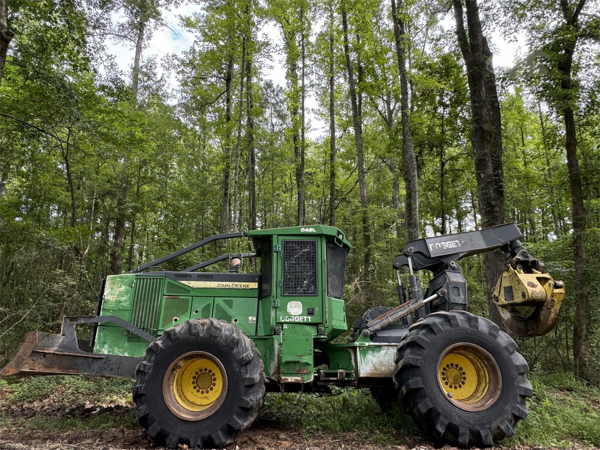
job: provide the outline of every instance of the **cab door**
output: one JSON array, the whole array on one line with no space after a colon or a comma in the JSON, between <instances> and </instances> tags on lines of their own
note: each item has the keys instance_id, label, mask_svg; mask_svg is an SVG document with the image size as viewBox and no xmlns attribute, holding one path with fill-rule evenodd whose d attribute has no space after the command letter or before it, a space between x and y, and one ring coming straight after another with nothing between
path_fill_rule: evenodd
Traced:
<instances>
[{"instance_id":1,"label":"cab door","mask_svg":"<svg viewBox=\"0 0 600 450\"><path fill-rule=\"evenodd\" d=\"M279 280L276 287L278 301L276 319L277 323L316 324L323 324L323 312L322 285L323 281L321 276L322 262L320 239L315 236L297 236L283 237L279 236L277 240L277 264Z\"/></svg>"}]
</instances>

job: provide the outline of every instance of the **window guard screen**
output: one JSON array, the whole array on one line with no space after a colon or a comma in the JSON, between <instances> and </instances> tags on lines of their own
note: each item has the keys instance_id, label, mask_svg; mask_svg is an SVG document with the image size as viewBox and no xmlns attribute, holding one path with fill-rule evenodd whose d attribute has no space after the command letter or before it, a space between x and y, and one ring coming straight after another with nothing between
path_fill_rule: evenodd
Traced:
<instances>
[{"instance_id":1,"label":"window guard screen","mask_svg":"<svg viewBox=\"0 0 600 450\"><path fill-rule=\"evenodd\" d=\"M311 296L317 295L317 240L283 240L282 245L282 295Z\"/></svg>"}]
</instances>

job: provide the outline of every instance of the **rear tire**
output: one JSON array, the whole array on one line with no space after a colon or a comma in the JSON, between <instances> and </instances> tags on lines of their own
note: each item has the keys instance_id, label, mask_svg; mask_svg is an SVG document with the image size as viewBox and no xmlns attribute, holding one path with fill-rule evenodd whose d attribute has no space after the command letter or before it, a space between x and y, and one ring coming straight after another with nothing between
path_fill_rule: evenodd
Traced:
<instances>
[{"instance_id":1,"label":"rear tire","mask_svg":"<svg viewBox=\"0 0 600 450\"><path fill-rule=\"evenodd\" d=\"M489 320L463 311L432 313L424 320L412 325L399 347L396 358L397 367L394 376L394 383L399 390L402 405L415 422L438 440L463 447L474 446L492 446L495 442L513 435L516 423L527 417L526 399L532 395L531 385L525 376L529 369L526 361L517 351L516 343Z\"/></svg>"},{"instance_id":2,"label":"rear tire","mask_svg":"<svg viewBox=\"0 0 600 450\"><path fill-rule=\"evenodd\" d=\"M185 444L190 448L208 448L221 447L231 443L256 419L265 391L262 359L253 342L234 325L214 319L202 319L188 321L170 329L150 344L136 371L136 383L133 392L139 422L156 443L172 449Z\"/></svg>"},{"instance_id":3,"label":"rear tire","mask_svg":"<svg viewBox=\"0 0 600 450\"><path fill-rule=\"evenodd\" d=\"M398 404L398 397L399 393L397 389L393 387L374 387L370 388L370 392L373 398L376 402L382 411L386 413L393 410L394 406Z\"/></svg>"}]
</instances>

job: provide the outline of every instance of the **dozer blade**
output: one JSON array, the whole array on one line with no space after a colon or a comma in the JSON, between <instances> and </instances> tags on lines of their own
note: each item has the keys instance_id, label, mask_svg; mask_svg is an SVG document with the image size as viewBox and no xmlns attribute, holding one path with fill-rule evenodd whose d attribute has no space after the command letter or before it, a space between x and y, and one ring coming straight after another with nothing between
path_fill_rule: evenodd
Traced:
<instances>
[{"instance_id":1,"label":"dozer blade","mask_svg":"<svg viewBox=\"0 0 600 450\"><path fill-rule=\"evenodd\" d=\"M133 357L90 353L80 349L74 330L76 322L70 322L68 318L64 318L62 331L60 335L55 335L33 331L27 334L24 341L16 355L0 373L0 377L18 376L57 375L95 375L117 377L134 378L137 364L141 361L142 357Z\"/></svg>"},{"instance_id":2,"label":"dozer blade","mask_svg":"<svg viewBox=\"0 0 600 450\"><path fill-rule=\"evenodd\" d=\"M494 300L504 323L509 330L516 335L523 337L541 336L547 334L555 326L563 299L565 294L564 285L561 281L555 281L548 273L544 273L534 270L530 273L525 273L521 270L516 270L509 266L498 281L494 291Z\"/></svg>"}]
</instances>

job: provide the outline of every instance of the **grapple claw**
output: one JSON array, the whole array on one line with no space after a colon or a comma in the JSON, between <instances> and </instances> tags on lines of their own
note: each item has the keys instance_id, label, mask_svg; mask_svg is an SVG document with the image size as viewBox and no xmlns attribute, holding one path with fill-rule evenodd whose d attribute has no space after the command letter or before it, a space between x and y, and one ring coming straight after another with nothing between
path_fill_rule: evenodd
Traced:
<instances>
[{"instance_id":1,"label":"grapple claw","mask_svg":"<svg viewBox=\"0 0 600 450\"><path fill-rule=\"evenodd\" d=\"M507 271L503 273L496 285L494 292L494 300L504 323L509 330L516 335L523 337L541 336L550 332L556 323L565 292L563 283L555 280L547 273L531 270L530 274L509 266Z\"/></svg>"}]
</instances>

